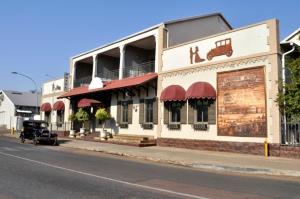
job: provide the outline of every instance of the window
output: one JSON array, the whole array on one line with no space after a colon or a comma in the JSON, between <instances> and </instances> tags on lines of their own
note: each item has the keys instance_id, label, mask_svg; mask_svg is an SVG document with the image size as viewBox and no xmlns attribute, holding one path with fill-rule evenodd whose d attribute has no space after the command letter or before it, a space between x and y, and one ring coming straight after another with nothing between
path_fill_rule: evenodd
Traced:
<instances>
[{"instance_id":1,"label":"window","mask_svg":"<svg viewBox=\"0 0 300 199\"><path fill-rule=\"evenodd\" d=\"M202 100L197 100L195 103L195 119L196 123L204 123L208 122L208 108L209 104L208 101Z\"/></svg>"},{"instance_id":2,"label":"window","mask_svg":"<svg viewBox=\"0 0 300 199\"><path fill-rule=\"evenodd\" d=\"M128 123L128 101L125 101L121 103L121 122L124 123Z\"/></svg>"},{"instance_id":3,"label":"window","mask_svg":"<svg viewBox=\"0 0 300 199\"><path fill-rule=\"evenodd\" d=\"M179 102L171 102L170 105L170 109L169 107L170 113L170 123L180 123L180 119L181 115L180 116L181 108L181 103Z\"/></svg>"},{"instance_id":4,"label":"window","mask_svg":"<svg viewBox=\"0 0 300 199\"><path fill-rule=\"evenodd\" d=\"M57 110L57 125L62 125L64 122L64 110Z\"/></svg>"},{"instance_id":5,"label":"window","mask_svg":"<svg viewBox=\"0 0 300 199\"><path fill-rule=\"evenodd\" d=\"M45 112L45 121L49 123L50 125L51 121L51 112Z\"/></svg>"},{"instance_id":6,"label":"window","mask_svg":"<svg viewBox=\"0 0 300 199\"><path fill-rule=\"evenodd\" d=\"M153 123L153 102L152 98L150 101L150 99L146 99L145 102L145 123Z\"/></svg>"}]
</instances>

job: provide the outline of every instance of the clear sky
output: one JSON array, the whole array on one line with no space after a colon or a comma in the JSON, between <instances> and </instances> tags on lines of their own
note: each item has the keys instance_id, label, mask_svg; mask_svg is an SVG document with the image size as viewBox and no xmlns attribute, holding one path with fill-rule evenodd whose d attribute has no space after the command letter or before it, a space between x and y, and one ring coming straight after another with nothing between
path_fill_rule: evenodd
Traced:
<instances>
[{"instance_id":1,"label":"clear sky","mask_svg":"<svg viewBox=\"0 0 300 199\"><path fill-rule=\"evenodd\" d=\"M63 76L63 72L69 72L69 58L80 53L97 47L164 21L180 18L217 12L221 12L233 27L237 28L269 19L276 18L280 20L280 35L282 39L300 26L300 0L250 0L246 1L236 0L229 1L213 0L109 0L43 0L0 0L0 89L7 89L23 91L33 90L34 86L30 81L20 76L11 74L12 70L32 77L41 88L42 82L51 79L46 74L55 77Z\"/></svg>"}]
</instances>

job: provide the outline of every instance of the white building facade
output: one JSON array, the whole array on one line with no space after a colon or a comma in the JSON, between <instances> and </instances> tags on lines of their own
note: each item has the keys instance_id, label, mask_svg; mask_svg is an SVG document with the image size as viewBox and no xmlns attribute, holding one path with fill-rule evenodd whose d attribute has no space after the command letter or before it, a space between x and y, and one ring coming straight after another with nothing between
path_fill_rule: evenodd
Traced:
<instances>
[{"instance_id":1,"label":"white building facade","mask_svg":"<svg viewBox=\"0 0 300 199\"><path fill-rule=\"evenodd\" d=\"M215 150L250 153L255 154L263 154L263 144L266 140L272 147L278 147L281 141L280 126L281 117L276 102L278 91L278 82L281 70L281 53L279 44L278 21L274 19L237 29L233 29L220 13L195 17L166 22L116 41L112 43L72 57L70 63L70 90L58 98L70 100L70 113L76 112L81 108L85 109L90 115L89 128L92 132L98 131L102 128L94 117L95 111L102 106L109 112L112 118L107 126L108 131L115 135L151 136L156 139L158 145L210 150ZM80 129L80 123L73 127ZM278 153L277 148L272 153Z\"/></svg>"},{"instance_id":2,"label":"white building facade","mask_svg":"<svg viewBox=\"0 0 300 199\"><path fill-rule=\"evenodd\" d=\"M11 129L20 130L22 126L22 121L25 120L29 119L33 119L35 115L39 114L40 94L41 93L36 93L24 92L5 90L1 90L0 93L0 128L7 129Z\"/></svg>"}]
</instances>

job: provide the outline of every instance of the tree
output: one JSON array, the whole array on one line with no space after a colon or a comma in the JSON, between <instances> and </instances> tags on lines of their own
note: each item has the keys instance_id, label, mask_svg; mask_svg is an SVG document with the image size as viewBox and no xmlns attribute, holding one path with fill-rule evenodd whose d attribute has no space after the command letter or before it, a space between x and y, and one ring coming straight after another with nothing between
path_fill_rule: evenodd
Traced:
<instances>
[{"instance_id":1,"label":"tree","mask_svg":"<svg viewBox=\"0 0 300 199\"><path fill-rule=\"evenodd\" d=\"M99 108L96 112L95 116L102 124L102 130L104 133L105 124L106 120L110 119L110 115L109 114L105 109L106 108Z\"/></svg>"},{"instance_id":2,"label":"tree","mask_svg":"<svg viewBox=\"0 0 300 199\"><path fill-rule=\"evenodd\" d=\"M300 121L300 57L297 58L292 60L290 59L287 60L287 64L286 68L288 72L287 78L287 80L284 86L282 81L278 82L282 89L285 88L285 94L282 92L279 93L277 98L277 102L280 108L281 113L284 114L284 111L288 122L296 122Z\"/></svg>"},{"instance_id":3,"label":"tree","mask_svg":"<svg viewBox=\"0 0 300 199\"><path fill-rule=\"evenodd\" d=\"M76 117L74 113L73 113L69 115L68 119L71 123L71 129L73 129L74 120L75 122L77 118Z\"/></svg>"},{"instance_id":4,"label":"tree","mask_svg":"<svg viewBox=\"0 0 300 199\"><path fill-rule=\"evenodd\" d=\"M80 122L82 122L82 128L84 128L84 123L89 120L89 115L87 111L81 108L76 112L76 113L75 115L77 120Z\"/></svg>"}]
</instances>

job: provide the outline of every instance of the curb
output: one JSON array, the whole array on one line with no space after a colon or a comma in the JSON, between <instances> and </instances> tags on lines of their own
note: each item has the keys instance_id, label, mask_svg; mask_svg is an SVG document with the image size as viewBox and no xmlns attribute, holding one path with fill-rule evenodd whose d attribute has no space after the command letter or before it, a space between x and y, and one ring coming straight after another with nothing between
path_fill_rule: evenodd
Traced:
<instances>
[{"instance_id":1,"label":"curb","mask_svg":"<svg viewBox=\"0 0 300 199\"><path fill-rule=\"evenodd\" d=\"M228 172L246 174L253 174L258 175L256 174L275 176L299 177L300 177L300 171L291 170L273 169L269 168L249 167L230 166L226 165L219 164L201 163L189 163L178 161L163 159L155 158L144 156L135 155L127 153L111 151L108 151L101 149L87 147L79 148L81 147L67 146L61 145L62 147L79 149L98 152L114 155L134 158L136 159L162 163L171 164L179 166L189 167L199 169L213 170L217 171Z\"/></svg>"}]
</instances>

